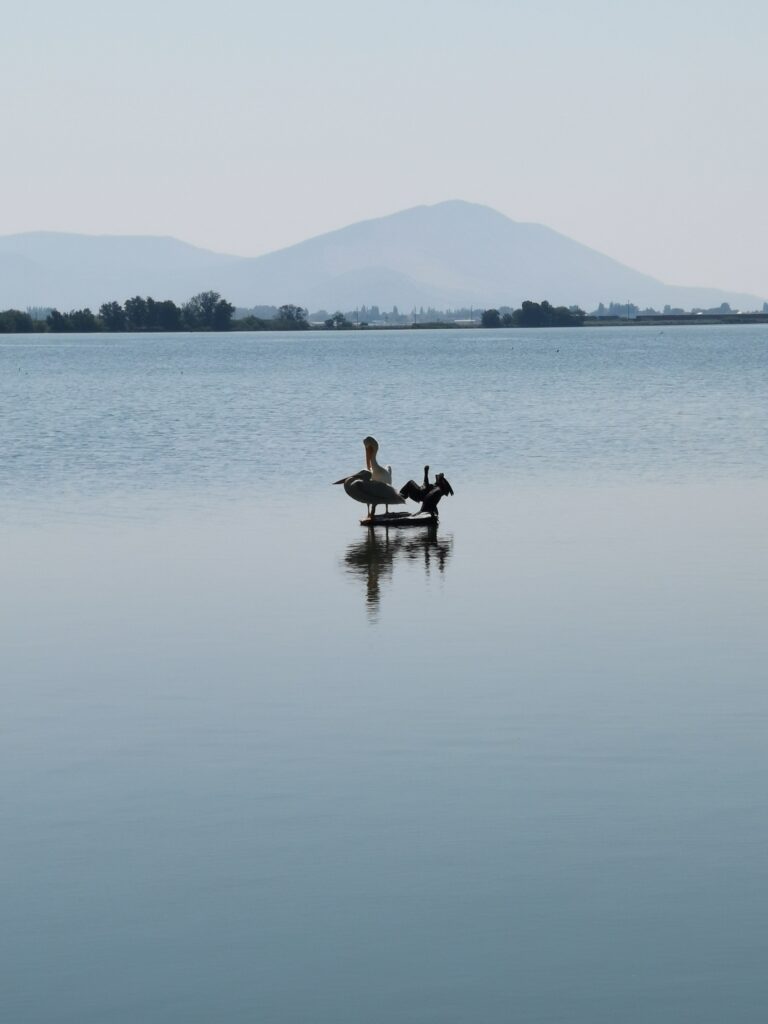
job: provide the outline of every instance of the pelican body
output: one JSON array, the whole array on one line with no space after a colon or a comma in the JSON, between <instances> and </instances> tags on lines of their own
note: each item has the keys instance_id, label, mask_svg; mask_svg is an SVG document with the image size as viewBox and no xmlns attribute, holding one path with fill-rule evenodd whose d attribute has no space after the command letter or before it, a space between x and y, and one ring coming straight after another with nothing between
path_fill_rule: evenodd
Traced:
<instances>
[{"instance_id":1,"label":"pelican body","mask_svg":"<svg viewBox=\"0 0 768 1024\"><path fill-rule=\"evenodd\" d=\"M334 482L335 485L343 485L345 492L353 499L369 506L371 519L375 514L377 504L405 504L405 498L390 484L383 481L374 479L370 469L365 469Z\"/></svg>"}]
</instances>

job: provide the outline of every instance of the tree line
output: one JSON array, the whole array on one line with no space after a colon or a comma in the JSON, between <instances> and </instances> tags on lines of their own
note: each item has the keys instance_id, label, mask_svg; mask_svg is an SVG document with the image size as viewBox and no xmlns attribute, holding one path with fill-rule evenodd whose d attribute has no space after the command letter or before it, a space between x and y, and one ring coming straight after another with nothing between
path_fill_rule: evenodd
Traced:
<instances>
[{"instance_id":1,"label":"tree line","mask_svg":"<svg viewBox=\"0 0 768 1024\"><path fill-rule=\"evenodd\" d=\"M0 311L0 333L27 333L43 331L55 333L124 332L307 330L310 326L307 309L291 304L280 306L270 318L250 314L235 320L236 308L214 291L206 291L194 296L180 306L171 300L156 300L151 297L134 296L123 303L112 301L102 304L96 314L88 307L67 312L52 309L41 319L15 309ZM582 326L586 313L577 307L552 306L547 300L540 302L524 301L518 310L507 307L486 309L482 312L481 325L490 328L519 327ZM331 330L348 330L358 326L346 315L338 311L323 321L325 328ZM447 326L436 321L433 326ZM47 311L34 311L38 316Z\"/></svg>"},{"instance_id":2,"label":"tree line","mask_svg":"<svg viewBox=\"0 0 768 1024\"><path fill-rule=\"evenodd\" d=\"M136 296L127 300L122 304L116 301L104 302L96 315L88 308L63 313L54 308L46 318L47 329L53 333L72 332L168 332L185 330L190 331L224 331L229 330L235 307L213 290L197 294L179 307L173 300L156 300L151 297Z\"/></svg>"},{"instance_id":3,"label":"tree line","mask_svg":"<svg viewBox=\"0 0 768 1024\"><path fill-rule=\"evenodd\" d=\"M481 317L481 326L490 328L511 327L556 327L582 326L587 313L577 307L571 308L561 306L553 307L546 299L540 303L525 300L519 309L501 311L495 308L484 310Z\"/></svg>"},{"instance_id":4,"label":"tree line","mask_svg":"<svg viewBox=\"0 0 768 1024\"><path fill-rule=\"evenodd\" d=\"M34 319L30 313L12 309L0 311L0 333L29 333L41 331L55 333L211 331L248 330L303 330L308 328L307 311L299 306L289 304L279 307L276 316L270 319L254 317L234 320L235 307L214 291L205 291L179 306L173 300L156 300L151 297L134 296L123 303L112 301L102 304L96 314L88 307L63 312L52 308L43 319Z\"/></svg>"}]
</instances>

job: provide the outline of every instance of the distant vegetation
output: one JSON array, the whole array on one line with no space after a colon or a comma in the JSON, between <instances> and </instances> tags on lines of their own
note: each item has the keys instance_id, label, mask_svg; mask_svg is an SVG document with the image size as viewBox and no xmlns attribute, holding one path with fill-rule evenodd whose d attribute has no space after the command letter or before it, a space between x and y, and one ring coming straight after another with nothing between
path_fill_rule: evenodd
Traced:
<instances>
[{"instance_id":1,"label":"distant vegetation","mask_svg":"<svg viewBox=\"0 0 768 1024\"><path fill-rule=\"evenodd\" d=\"M481 326L494 328L503 327L559 327L582 326L586 315L584 311L576 307L554 307L545 300L540 303L525 300L519 309L502 313L497 309L487 309L482 313Z\"/></svg>"},{"instance_id":2,"label":"distant vegetation","mask_svg":"<svg viewBox=\"0 0 768 1024\"><path fill-rule=\"evenodd\" d=\"M96 331L119 332L214 331L229 331L235 307L214 291L206 291L194 296L180 307L171 300L157 301L150 297L136 296L125 301L123 305L113 300L101 305L97 316L88 308L62 313L55 309L50 312L46 320L49 330L54 333Z\"/></svg>"},{"instance_id":3,"label":"distant vegetation","mask_svg":"<svg viewBox=\"0 0 768 1024\"><path fill-rule=\"evenodd\" d=\"M681 317L699 315L706 317L725 317L742 315L740 311L732 308L729 303L724 302L714 307L703 307L693 306L690 310L686 310L681 307L672 307L667 303L660 312L651 306L641 310L637 305L630 302L624 303L611 302L607 307L601 302L595 311L590 314L592 318L600 320L618 319L625 320L637 319L639 317ZM762 308L762 314L768 314L768 303L764 302ZM760 311L755 310L752 314L756 314Z\"/></svg>"},{"instance_id":4,"label":"distant vegetation","mask_svg":"<svg viewBox=\"0 0 768 1024\"><path fill-rule=\"evenodd\" d=\"M174 301L135 296L122 303L112 301L102 304L96 314L88 307L62 312L54 308L38 307L0 311L0 334L43 332L51 333L220 331L302 331L310 329L341 330L396 327L437 328L481 326L487 328L578 327L585 323L650 321L654 318L716 317L728 322L757 321L768 317L768 303L764 304L762 313L740 314L726 303L709 310L695 309L690 313L666 305L662 313L650 308L641 310L632 303L601 305L589 315L577 306L554 306L547 302L524 301L519 309L506 306L481 310L470 308L448 310L414 308L409 315L400 313L395 305L389 313L376 306L362 306L346 312L319 310L310 315L306 308L292 304L236 308L214 291L205 291L178 306Z\"/></svg>"},{"instance_id":5,"label":"distant vegetation","mask_svg":"<svg viewBox=\"0 0 768 1024\"><path fill-rule=\"evenodd\" d=\"M35 324L32 317L28 312L24 312L14 309L9 309L4 311L0 311L0 333L30 333L38 329Z\"/></svg>"},{"instance_id":6,"label":"distant vegetation","mask_svg":"<svg viewBox=\"0 0 768 1024\"><path fill-rule=\"evenodd\" d=\"M265 318L249 315L232 322L232 329L242 331L267 330L292 331L309 329L310 325L307 316L307 310L297 305L287 304L277 308L271 318Z\"/></svg>"},{"instance_id":7,"label":"distant vegetation","mask_svg":"<svg viewBox=\"0 0 768 1024\"><path fill-rule=\"evenodd\" d=\"M306 309L295 305L285 305L277 308L272 318L249 316L234 321L235 307L214 291L207 291L194 296L187 302L179 306L171 300L158 301L150 297L135 296L122 303L112 301L102 304L97 314L87 307L66 312L55 309L38 308L24 312L13 309L0 312L0 333L21 333L42 332L57 333L210 331L249 330L306 330L309 326Z\"/></svg>"}]
</instances>

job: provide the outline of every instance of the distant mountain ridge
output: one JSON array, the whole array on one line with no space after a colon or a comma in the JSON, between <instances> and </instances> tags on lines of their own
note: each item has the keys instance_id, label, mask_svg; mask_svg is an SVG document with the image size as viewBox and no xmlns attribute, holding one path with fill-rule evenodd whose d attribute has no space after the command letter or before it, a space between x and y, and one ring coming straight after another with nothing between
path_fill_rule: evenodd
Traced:
<instances>
[{"instance_id":1,"label":"distant mountain ridge","mask_svg":"<svg viewBox=\"0 0 768 1024\"><path fill-rule=\"evenodd\" d=\"M0 307L54 306L64 309L98 305L138 294L180 302L203 290L214 289L239 306L276 305L290 302L313 308L350 310L365 304L408 311L414 306L446 308L518 305L527 298L592 309L600 302L629 301L641 306L713 307L728 301L735 309L761 308L761 297L718 289L671 286L638 272L543 225L517 222L488 207L454 200L359 222L259 257L239 257L209 251L169 237L89 235L37 232L0 237Z\"/></svg>"}]
</instances>

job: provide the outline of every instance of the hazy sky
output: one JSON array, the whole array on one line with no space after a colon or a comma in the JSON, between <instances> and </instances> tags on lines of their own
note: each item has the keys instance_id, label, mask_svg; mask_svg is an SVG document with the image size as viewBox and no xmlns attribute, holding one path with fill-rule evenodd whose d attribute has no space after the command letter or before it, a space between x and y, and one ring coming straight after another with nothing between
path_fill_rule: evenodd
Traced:
<instances>
[{"instance_id":1,"label":"hazy sky","mask_svg":"<svg viewBox=\"0 0 768 1024\"><path fill-rule=\"evenodd\" d=\"M453 197L487 204L517 220L540 222L670 283L714 285L768 295L766 188L768 136L764 120L768 11L762 0L644 0L549 0L348 0L216 1L27 0L2 12L3 57L0 69L4 121L0 234L39 229L101 233L167 234L220 251L256 255L358 220Z\"/></svg>"}]
</instances>

